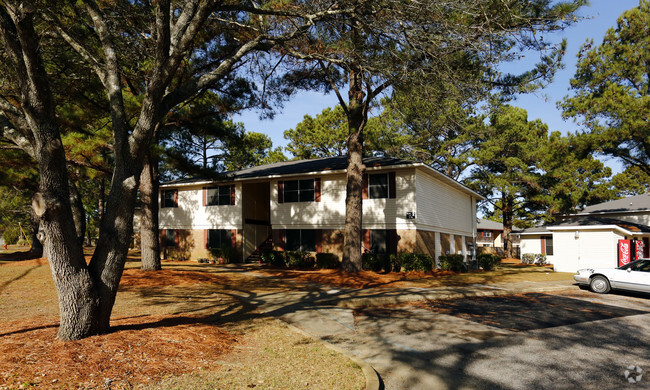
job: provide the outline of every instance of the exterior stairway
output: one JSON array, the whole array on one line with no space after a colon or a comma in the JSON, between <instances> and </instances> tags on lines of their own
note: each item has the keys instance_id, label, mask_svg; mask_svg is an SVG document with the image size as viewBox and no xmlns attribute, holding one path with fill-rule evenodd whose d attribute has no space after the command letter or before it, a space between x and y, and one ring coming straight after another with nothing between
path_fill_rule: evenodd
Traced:
<instances>
[{"instance_id":1,"label":"exterior stairway","mask_svg":"<svg viewBox=\"0 0 650 390\"><path fill-rule=\"evenodd\" d=\"M261 264L262 260L262 252L269 251L273 250L273 242L271 237L269 237L254 251L246 258L246 263L251 263L256 262Z\"/></svg>"}]
</instances>

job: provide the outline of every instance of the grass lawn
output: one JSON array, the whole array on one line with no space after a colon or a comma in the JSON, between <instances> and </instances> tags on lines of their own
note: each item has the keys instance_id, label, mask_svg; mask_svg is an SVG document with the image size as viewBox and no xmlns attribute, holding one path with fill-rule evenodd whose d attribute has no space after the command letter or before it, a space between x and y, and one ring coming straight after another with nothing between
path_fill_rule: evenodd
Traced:
<instances>
[{"instance_id":1,"label":"grass lawn","mask_svg":"<svg viewBox=\"0 0 650 390\"><path fill-rule=\"evenodd\" d=\"M165 263L161 272L142 272L136 259L127 263L113 312L111 333L72 342L62 342L55 339L58 325L58 304L49 268L45 259L12 261L11 257L21 258L19 252L0 252L0 382L0 389L26 388L151 389L271 389L362 389L366 382L360 368L346 357L327 349L323 345L292 331L278 320L259 316L252 307L235 298L233 292L241 295L295 289L295 284L264 278L250 277L234 270L193 263Z\"/></svg>"}]
</instances>

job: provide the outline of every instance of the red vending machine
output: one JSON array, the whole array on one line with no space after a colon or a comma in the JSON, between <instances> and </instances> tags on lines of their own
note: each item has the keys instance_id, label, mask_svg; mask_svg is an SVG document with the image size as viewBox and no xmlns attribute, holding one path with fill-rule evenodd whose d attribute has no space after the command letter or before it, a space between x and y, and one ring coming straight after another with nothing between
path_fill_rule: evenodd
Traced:
<instances>
[{"instance_id":1,"label":"red vending machine","mask_svg":"<svg viewBox=\"0 0 650 390\"><path fill-rule=\"evenodd\" d=\"M644 258L645 252L645 245L644 241L640 240L634 240L634 247L635 251L634 252L635 256L634 256L636 260Z\"/></svg>"},{"instance_id":2,"label":"red vending machine","mask_svg":"<svg viewBox=\"0 0 650 390\"><path fill-rule=\"evenodd\" d=\"M632 242L631 240L618 240L618 265L619 267L627 264L633 261Z\"/></svg>"}]
</instances>

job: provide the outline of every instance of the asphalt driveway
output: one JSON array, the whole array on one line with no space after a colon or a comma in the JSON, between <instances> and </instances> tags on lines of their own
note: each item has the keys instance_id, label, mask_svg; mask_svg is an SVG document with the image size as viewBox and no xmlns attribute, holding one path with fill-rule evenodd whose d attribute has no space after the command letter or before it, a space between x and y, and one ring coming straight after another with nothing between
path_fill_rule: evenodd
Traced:
<instances>
[{"instance_id":1,"label":"asphalt driveway","mask_svg":"<svg viewBox=\"0 0 650 390\"><path fill-rule=\"evenodd\" d=\"M412 305L350 309L341 307L317 305L284 313L286 320L370 363L380 375L386 389L545 389L574 388L593 389L650 388L650 297L609 294L601 296L574 287L565 291L549 293L528 293L489 297L470 297L459 299L426 301ZM639 383L629 384L623 374L628 366L637 366L648 371Z\"/></svg>"}]
</instances>

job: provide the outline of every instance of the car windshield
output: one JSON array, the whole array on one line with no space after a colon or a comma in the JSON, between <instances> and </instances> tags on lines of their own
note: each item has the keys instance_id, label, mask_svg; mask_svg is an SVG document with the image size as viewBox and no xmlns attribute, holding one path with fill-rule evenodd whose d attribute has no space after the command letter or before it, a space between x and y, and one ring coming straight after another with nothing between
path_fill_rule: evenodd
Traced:
<instances>
[{"instance_id":1,"label":"car windshield","mask_svg":"<svg viewBox=\"0 0 650 390\"><path fill-rule=\"evenodd\" d=\"M650 260L638 260L627 264L620 267L618 267L618 269L625 270L629 269L635 271L639 271L650 272Z\"/></svg>"}]
</instances>

